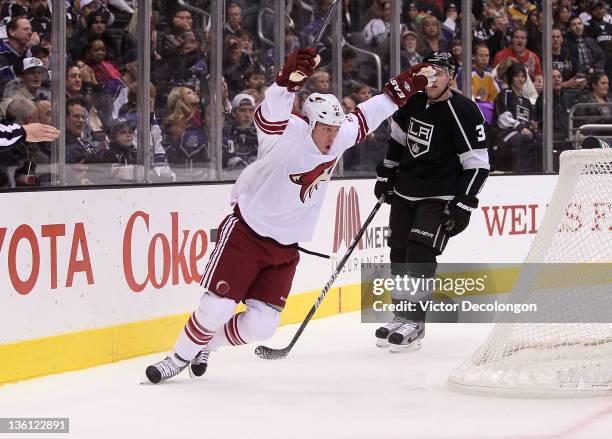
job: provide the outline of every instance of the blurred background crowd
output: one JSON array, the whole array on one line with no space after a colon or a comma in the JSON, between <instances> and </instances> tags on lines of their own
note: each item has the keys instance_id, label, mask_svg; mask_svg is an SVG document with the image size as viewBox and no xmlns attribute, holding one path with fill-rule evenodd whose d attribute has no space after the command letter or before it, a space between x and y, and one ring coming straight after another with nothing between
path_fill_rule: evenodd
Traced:
<instances>
[{"instance_id":1,"label":"blurred background crowd","mask_svg":"<svg viewBox=\"0 0 612 439\"><path fill-rule=\"evenodd\" d=\"M585 124L595 125L589 133L608 134L605 125L611 123L608 76L612 71L612 19L607 2L583 0L552 0L554 20L552 37L553 77L544 79L542 64L543 24L542 1L473 0L472 16L472 97L477 101L487 122L492 167L495 172L531 173L541 170L542 89L545 81L553 82L554 151L574 148ZM274 79L274 12L272 0L229 0L225 1L222 52L222 82L223 128L219 146L211 145L211 116L210 1L153 0L151 17L150 156L144 159L154 182L232 180L257 157L257 135L253 121L255 108ZM129 183L140 181L136 124L138 113L138 7L132 0L66 0L65 162L69 169L68 185ZM52 110L51 81L55 79L49 64L52 48L52 0L5 0L0 2L0 117L20 123L40 122L50 124ZM342 0L341 101L346 112L378 92L390 74L390 36L392 3L388 0ZM449 50L461 66L462 55L460 3L442 0L402 1L400 55L402 70L416 64L432 51ZM22 144L0 152L0 187L55 185L58 179L49 169L56 157L53 144ZM332 0L288 1L284 52L308 46ZM386 151L389 126L386 122L357 147L348 151L343 160L343 174L349 176L370 176ZM296 97L294 111L299 112L304 99L312 92L330 93L333 76L331 38L324 38L317 47L323 62ZM224 173L220 176L211 173L211 149L215 147ZM461 67L454 86L459 91L467 74Z\"/></svg>"}]
</instances>

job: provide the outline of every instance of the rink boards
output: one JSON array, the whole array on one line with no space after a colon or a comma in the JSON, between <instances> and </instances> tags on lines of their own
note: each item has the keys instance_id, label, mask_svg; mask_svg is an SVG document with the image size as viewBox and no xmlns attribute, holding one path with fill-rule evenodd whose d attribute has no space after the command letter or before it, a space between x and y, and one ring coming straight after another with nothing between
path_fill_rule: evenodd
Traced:
<instances>
[{"instance_id":1,"label":"rink boards","mask_svg":"<svg viewBox=\"0 0 612 439\"><path fill-rule=\"evenodd\" d=\"M0 225L0 383L97 365L168 349L201 295L200 277L213 249L218 225L231 210L228 203L231 185L181 186L100 189L0 194L0 201L5 208ZM467 231L451 241L441 262L518 262L523 259L536 232L556 182L556 176L490 177L480 197L481 203ZM375 203L373 192L374 180L337 180L331 181L313 241L302 246L320 252L337 254L339 260ZM388 251L386 247L388 208L385 204L374 220L315 316L322 317L360 309L359 263L387 261ZM302 254L291 295L282 316L282 324L301 321L335 268L336 262Z\"/></svg>"}]
</instances>

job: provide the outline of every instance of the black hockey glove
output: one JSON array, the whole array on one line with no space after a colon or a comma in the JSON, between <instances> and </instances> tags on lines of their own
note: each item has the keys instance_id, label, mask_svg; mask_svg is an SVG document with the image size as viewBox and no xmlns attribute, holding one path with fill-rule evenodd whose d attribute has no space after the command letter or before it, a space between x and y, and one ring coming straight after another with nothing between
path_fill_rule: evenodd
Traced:
<instances>
[{"instance_id":1,"label":"black hockey glove","mask_svg":"<svg viewBox=\"0 0 612 439\"><path fill-rule=\"evenodd\" d=\"M390 168L385 166L381 162L376 169L377 177L375 186L374 191L376 198L380 198L381 195L385 194L385 203L390 204L392 198L394 194L394 187L397 174L397 167Z\"/></svg>"},{"instance_id":2,"label":"black hockey glove","mask_svg":"<svg viewBox=\"0 0 612 439\"><path fill-rule=\"evenodd\" d=\"M449 201L442 213L442 223L449 236L454 236L460 233L467 228L472 211L478 207L478 199L475 197L462 197L456 196L453 200Z\"/></svg>"}]
</instances>

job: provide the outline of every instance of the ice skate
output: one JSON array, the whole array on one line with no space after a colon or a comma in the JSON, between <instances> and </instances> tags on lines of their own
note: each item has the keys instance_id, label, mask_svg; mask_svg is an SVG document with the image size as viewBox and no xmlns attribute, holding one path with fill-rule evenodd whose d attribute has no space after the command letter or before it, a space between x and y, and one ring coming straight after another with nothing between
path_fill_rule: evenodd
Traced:
<instances>
[{"instance_id":1,"label":"ice skate","mask_svg":"<svg viewBox=\"0 0 612 439\"><path fill-rule=\"evenodd\" d=\"M151 383L155 384L168 379L177 375L186 368L189 363L179 357L174 352L161 361L152 365L147 367L146 372L147 377Z\"/></svg>"},{"instance_id":2,"label":"ice skate","mask_svg":"<svg viewBox=\"0 0 612 439\"><path fill-rule=\"evenodd\" d=\"M210 354L210 348L207 346L205 346L190 363L189 372L190 376L193 378L202 376L206 371L208 362L208 358Z\"/></svg>"},{"instance_id":3,"label":"ice skate","mask_svg":"<svg viewBox=\"0 0 612 439\"><path fill-rule=\"evenodd\" d=\"M407 324L409 322L402 317L394 316L393 320L386 325L378 328L375 333L376 341L376 346L384 348L389 346L388 337L393 333L399 328L403 325Z\"/></svg>"},{"instance_id":4,"label":"ice skate","mask_svg":"<svg viewBox=\"0 0 612 439\"><path fill-rule=\"evenodd\" d=\"M424 322L417 322L409 321L397 329L388 337L389 349L390 352L404 352L417 350L421 348L422 344L422 339L424 338L425 326Z\"/></svg>"}]
</instances>

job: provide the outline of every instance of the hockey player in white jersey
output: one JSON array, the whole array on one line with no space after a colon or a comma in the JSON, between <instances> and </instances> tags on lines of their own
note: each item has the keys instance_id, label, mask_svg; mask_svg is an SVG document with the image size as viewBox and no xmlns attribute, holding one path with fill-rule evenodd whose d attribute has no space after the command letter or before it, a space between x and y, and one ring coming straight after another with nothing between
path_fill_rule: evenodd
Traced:
<instances>
[{"instance_id":1,"label":"hockey player in white jersey","mask_svg":"<svg viewBox=\"0 0 612 439\"><path fill-rule=\"evenodd\" d=\"M166 358L146 369L146 374L151 383L158 383L178 374L189 365L192 375L201 376L206 370L209 352L223 346L245 344L270 338L275 332L288 295L299 259L297 243L311 240L331 175L344 151L362 140L407 101L410 96L435 81L435 70L423 64L401 73L384 85L384 92L358 105L354 111L345 116L335 95L314 93L307 98L301 115L291 114L295 95L315 69L318 57L313 49L299 49L289 55L274 84L269 87L262 102L254 113L259 142L258 159L244 170L234 185L231 196L233 211L219 226L219 237L205 269L201 282L204 292L195 310L180 334L173 350ZM233 314L238 302L244 302L247 307L245 312Z\"/></svg>"}]
</instances>

